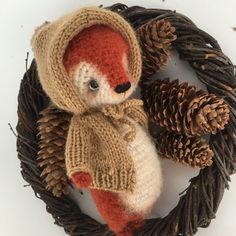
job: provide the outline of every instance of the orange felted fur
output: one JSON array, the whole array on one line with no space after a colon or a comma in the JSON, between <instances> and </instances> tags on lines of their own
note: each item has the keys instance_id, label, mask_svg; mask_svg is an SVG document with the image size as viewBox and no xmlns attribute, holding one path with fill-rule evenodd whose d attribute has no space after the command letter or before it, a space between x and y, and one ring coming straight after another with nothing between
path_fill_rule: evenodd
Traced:
<instances>
[{"instance_id":1,"label":"orange felted fur","mask_svg":"<svg viewBox=\"0 0 236 236\"><path fill-rule=\"evenodd\" d=\"M64 55L64 65L69 75L72 74L74 69L80 62L85 61L97 66L101 72L107 76L110 86L114 88L117 85L129 81L128 73L122 63L124 54L128 54L128 46L126 42L119 33L109 27L102 25L95 25L88 28L79 33L69 44ZM97 207L102 216L109 226L109 228L115 232L119 236L133 236L133 231L142 227L144 221L142 215L130 214L122 203L117 193L103 190L94 189L90 189L90 191ZM72 181L77 188L86 188L90 185L92 178L88 173L82 172L78 172L72 176Z\"/></svg>"},{"instance_id":2,"label":"orange felted fur","mask_svg":"<svg viewBox=\"0 0 236 236\"><path fill-rule=\"evenodd\" d=\"M127 44L120 34L115 31L109 27L102 25L94 25L84 30L75 37L69 44L64 55L64 63L65 67L68 72L74 68L79 62L84 61L98 66L100 72L104 73L107 77L109 81L110 86L114 88L118 84L122 84L129 81L128 74L124 69L124 67L122 63L124 54L128 54L128 46Z\"/></svg>"}]
</instances>

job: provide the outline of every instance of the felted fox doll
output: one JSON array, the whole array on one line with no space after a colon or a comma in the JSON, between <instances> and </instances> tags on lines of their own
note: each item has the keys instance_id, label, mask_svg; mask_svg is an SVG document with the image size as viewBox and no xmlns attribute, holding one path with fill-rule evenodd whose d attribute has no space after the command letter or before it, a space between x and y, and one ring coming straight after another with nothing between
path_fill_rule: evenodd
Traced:
<instances>
[{"instance_id":1,"label":"felted fox doll","mask_svg":"<svg viewBox=\"0 0 236 236\"><path fill-rule=\"evenodd\" d=\"M101 8L83 8L51 23L47 23L37 29L32 40L32 45L38 69L40 80L44 89L54 104L60 108L73 113L68 133L65 152L67 175L76 187L89 189L99 211L111 230L119 236L130 236L143 225L144 219L156 202L160 194L162 182L160 163L153 143L147 131L147 118L142 107L142 101L137 99L128 99L136 88L141 74L141 55L139 46L133 30L125 20L117 14Z\"/></svg>"}]
</instances>

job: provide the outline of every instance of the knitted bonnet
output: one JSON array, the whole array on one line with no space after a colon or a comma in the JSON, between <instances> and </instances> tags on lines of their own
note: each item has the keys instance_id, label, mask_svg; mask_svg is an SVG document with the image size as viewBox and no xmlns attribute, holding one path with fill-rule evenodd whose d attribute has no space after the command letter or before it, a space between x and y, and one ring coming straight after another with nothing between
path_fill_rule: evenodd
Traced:
<instances>
[{"instance_id":1,"label":"knitted bonnet","mask_svg":"<svg viewBox=\"0 0 236 236\"><path fill-rule=\"evenodd\" d=\"M141 58L139 46L134 32L130 25L120 16L118 14L105 9L94 7L83 8L67 15L51 23L47 22L37 29L32 39L32 46L35 56L41 83L45 91L55 104L60 108L76 114L82 113L86 110L86 106L79 96L73 83L68 77L68 75L63 65L63 56L70 41L84 29L97 24L107 25L120 33L129 44L130 51L128 60L129 62L130 73L133 81L138 82L141 74Z\"/></svg>"}]
</instances>

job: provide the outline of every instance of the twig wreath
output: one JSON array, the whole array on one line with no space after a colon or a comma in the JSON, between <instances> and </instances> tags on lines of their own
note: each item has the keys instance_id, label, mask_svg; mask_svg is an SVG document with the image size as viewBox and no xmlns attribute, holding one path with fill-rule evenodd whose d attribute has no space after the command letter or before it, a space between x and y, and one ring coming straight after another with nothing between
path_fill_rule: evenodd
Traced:
<instances>
[{"instance_id":1,"label":"twig wreath","mask_svg":"<svg viewBox=\"0 0 236 236\"><path fill-rule=\"evenodd\" d=\"M143 235L147 236L152 235L166 236L173 235L194 235L197 231L198 227L207 227L215 216L224 193L225 188L229 188L230 175L235 173L236 167L236 109L236 81L234 71L234 67L230 60L222 51L216 40L208 34L200 29L188 18L174 11L157 9L147 9L137 6L131 7L121 4L116 4L107 8L118 13L126 19L137 30L151 20L167 20L175 29L176 38L170 46L178 52L182 60L186 60L195 71L199 80L207 86L208 92L224 98L230 110L228 123L224 129L210 136L209 146L214 154L214 160L212 165L200 170L199 175L190 180L190 184L181 196L178 204L166 217L162 218L146 220L145 225L141 232L138 232L134 235ZM70 235L89 235L93 236L110 235L114 235L107 226L99 223L90 217L82 213L77 204L73 202L69 196L63 194L59 197L54 196L42 178L42 169L39 165L40 160L37 156L39 149L38 121L42 116L42 111L49 106L50 100L42 89L38 76L36 63L33 61L30 67L26 72L22 81L18 98L18 114L19 118L17 126L17 145L18 157L21 162L21 172L23 177L32 187L36 196L45 202L47 211L54 217L55 223L64 228L66 233ZM147 66L143 72L143 76L140 84L142 92L145 95L146 84L145 83L149 76L153 73L152 69ZM155 56L160 59L160 55L155 55L155 50L152 55L155 61ZM64 125L66 126L66 121L68 117L65 117ZM225 111L225 107L221 107L221 111ZM144 103L148 104L143 95ZM202 165L210 165L208 160L208 162ZM63 185L58 188L62 189Z\"/></svg>"}]
</instances>

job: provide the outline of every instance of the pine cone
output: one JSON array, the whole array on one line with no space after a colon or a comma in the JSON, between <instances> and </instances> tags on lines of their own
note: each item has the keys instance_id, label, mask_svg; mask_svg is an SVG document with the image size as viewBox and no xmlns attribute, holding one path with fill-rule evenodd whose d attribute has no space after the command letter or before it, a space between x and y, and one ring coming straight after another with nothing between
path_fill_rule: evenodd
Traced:
<instances>
[{"instance_id":1,"label":"pine cone","mask_svg":"<svg viewBox=\"0 0 236 236\"><path fill-rule=\"evenodd\" d=\"M172 34L175 32L175 28L171 26L170 22L163 20L153 20L139 27L136 32L141 48L142 52L143 68L143 74L146 79L150 78L164 66L166 65L169 57L170 51L170 46L172 42L176 39L176 35Z\"/></svg>"},{"instance_id":2,"label":"pine cone","mask_svg":"<svg viewBox=\"0 0 236 236\"><path fill-rule=\"evenodd\" d=\"M184 125L185 129L189 135L193 135L199 133L200 130L205 133L209 133L216 134L218 129L222 130L227 123L229 119L229 109L222 98L220 98L213 94L209 94L205 93L195 97L189 104L187 113L186 113L184 121Z\"/></svg>"},{"instance_id":3,"label":"pine cone","mask_svg":"<svg viewBox=\"0 0 236 236\"><path fill-rule=\"evenodd\" d=\"M204 140L202 140L198 137L194 137L190 138L184 135L180 135L172 132L164 131L158 135L155 140L157 150L161 157L173 160L182 164L188 165L192 167L204 168L204 167L212 165L213 161L212 162L213 153L208 144L206 144Z\"/></svg>"},{"instance_id":4,"label":"pine cone","mask_svg":"<svg viewBox=\"0 0 236 236\"><path fill-rule=\"evenodd\" d=\"M223 99L217 97L213 94L209 94L206 92L201 90L197 91L195 86L190 86L186 83L179 84L178 79L170 82L168 78L164 80L157 80L145 84L142 88L142 96L145 109L149 115L150 119L155 123L165 128L170 131L174 131L180 133L184 133L188 136L194 136L209 132L215 134L218 129L223 129L227 123L229 118L229 109Z\"/></svg>"},{"instance_id":5,"label":"pine cone","mask_svg":"<svg viewBox=\"0 0 236 236\"><path fill-rule=\"evenodd\" d=\"M44 180L46 184L46 190L52 191L53 195L59 197L63 194L68 194L67 185L67 178L65 168L65 158L64 154L66 139L68 128L70 121L71 115L65 112L54 107L50 107L45 109L40 113L42 117L38 120L39 140L40 138L39 144L40 150L38 153L39 167L43 168L41 176Z\"/></svg>"}]
</instances>

